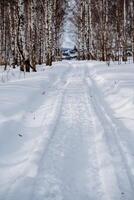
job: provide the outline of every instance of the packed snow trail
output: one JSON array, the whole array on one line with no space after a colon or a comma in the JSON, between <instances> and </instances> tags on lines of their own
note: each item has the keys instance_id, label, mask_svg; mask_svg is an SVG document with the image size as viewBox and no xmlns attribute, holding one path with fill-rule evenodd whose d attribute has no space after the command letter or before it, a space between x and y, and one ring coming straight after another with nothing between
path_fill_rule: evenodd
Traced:
<instances>
[{"instance_id":1,"label":"packed snow trail","mask_svg":"<svg viewBox=\"0 0 134 200\"><path fill-rule=\"evenodd\" d=\"M99 184L96 175L97 171L92 169L90 173L89 172L90 165L92 165L88 158L89 157L88 152L90 144L90 140L92 137L88 134L92 134L92 120L89 124L89 118L91 121L92 115L87 111L88 107L88 100L86 95L88 90L84 84L84 80L85 74L83 68L74 68L68 77L65 90L65 93L63 97L63 102L58 121L53 132L54 136L51 140L47 150L44 152L39 172L38 173L35 182L33 199L54 199L58 200L63 199L67 200L68 199L72 200L75 199L85 199L93 198L97 199L97 195L99 198ZM92 188L89 185L89 175L96 180L91 184ZM96 192L93 196L93 191L88 189L92 189L96 187ZM91 161L94 162L94 160Z\"/></svg>"},{"instance_id":2,"label":"packed snow trail","mask_svg":"<svg viewBox=\"0 0 134 200\"><path fill-rule=\"evenodd\" d=\"M46 91L41 103L40 107L36 110L36 114L39 118L37 123L35 119L30 121L29 115L25 120L28 124L39 123L41 127L38 129L41 133L33 145L33 152L32 157L26 162L30 163L25 169L23 174L16 176L12 183L3 194L0 193L0 200L16 200L20 199L31 200L133 200L134 196L134 188L131 171L128 166L122 150L119 144L118 137L115 136L117 127L116 126L109 110L102 99L101 94L90 74L90 67L83 63L75 62L64 63L68 65L67 69L62 71L60 78L53 83ZM58 66L56 69L58 75Z\"/></svg>"}]
</instances>

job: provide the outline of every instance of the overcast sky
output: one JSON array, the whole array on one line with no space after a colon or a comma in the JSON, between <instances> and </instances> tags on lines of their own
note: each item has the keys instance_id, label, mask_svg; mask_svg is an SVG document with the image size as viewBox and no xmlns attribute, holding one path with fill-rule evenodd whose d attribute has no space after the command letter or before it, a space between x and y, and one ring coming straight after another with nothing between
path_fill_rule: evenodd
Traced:
<instances>
[{"instance_id":1,"label":"overcast sky","mask_svg":"<svg viewBox=\"0 0 134 200\"><path fill-rule=\"evenodd\" d=\"M71 14L69 11L67 18L66 17L66 22L64 28L65 31L63 37L63 42L62 46L65 48L65 47L68 48L73 48L75 46L74 31L74 26L69 19L69 18L71 15ZM74 0L70 0L69 4L71 8L72 7L73 9L74 4Z\"/></svg>"}]
</instances>

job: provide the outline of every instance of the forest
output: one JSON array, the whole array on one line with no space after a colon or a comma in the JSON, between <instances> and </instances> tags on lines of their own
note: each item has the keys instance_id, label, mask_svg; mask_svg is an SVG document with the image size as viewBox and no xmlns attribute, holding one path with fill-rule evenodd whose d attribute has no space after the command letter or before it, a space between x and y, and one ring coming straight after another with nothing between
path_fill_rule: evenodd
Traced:
<instances>
[{"instance_id":1,"label":"forest","mask_svg":"<svg viewBox=\"0 0 134 200\"><path fill-rule=\"evenodd\" d=\"M63 31L63 22L65 14L66 8L66 0L1 0L0 3L0 63L5 65L5 69L8 64L12 64L15 68L16 63L17 65L21 65L22 72L25 67L27 72L31 69L28 67L32 67L33 71L36 71L36 64L40 64L45 62L47 65L51 65L54 60L58 59L59 55L59 51L61 34Z\"/></svg>"},{"instance_id":2,"label":"forest","mask_svg":"<svg viewBox=\"0 0 134 200\"><path fill-rule=\"evenodd\" d=\"M69 8L69 3L71 6L71 1L63 0L1 0L0 3L0 64L5 66L10 65L14 67L18 65L22 71L30 71L30 67L34 71L36 71L36 64L46 63L46 65L52 65L53 61L61 60L61 49L64 30L64 25L66 22L67 11L71 13L69 17L74 27L74 34L76 46L78 53L78 60L85 60L118 61L119 63L122 61L127 62L128 56L132 56L134 62L134 1L132 0L88 0L73 0L73 7Z\"/></svg>"},{"instance_id":3,"label":"forest","mask_svg":"<svg viewBox=\"0 0 134 200\"><path fill-rule=\"evenodd\" d=\"M133 62L134 60L134 0L95 0L97 1L91 0L76 0L76 8L73 13L74 13L74 23L76 27L77 43L78 49L80 49L80 55L81 59L93 59L97 60L108 61L111 59L117 61L127 61L127 56L133 56Z\"/></svg>"}]
</instances>

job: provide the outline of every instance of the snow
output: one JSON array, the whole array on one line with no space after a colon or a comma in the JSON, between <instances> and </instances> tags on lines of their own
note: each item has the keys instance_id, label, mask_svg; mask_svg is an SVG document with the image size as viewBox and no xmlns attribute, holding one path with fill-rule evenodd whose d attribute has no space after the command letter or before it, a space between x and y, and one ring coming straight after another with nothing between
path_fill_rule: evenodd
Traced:
<instances>
[{"instance_id":1,"label":"snow","mask_svg":"<svg viewBox=\"0 0 134 200\"><path fill-rule=\"evenodd\" d=\"M132 64L120 65L113 64L108 67L102 62L74 61L62 61L64 62L55 63L51 69L44 66L38 67L38 72L27 74L20 73L18 69L9 70L7 77L7 72L0 72L0 166L0 200L16 200L20 199L27 200L75 200L73 199L82 200L133 200L134 194L134 149L133 145L134 137L134 75L133 77L134 68Z\"/></svg>"}]
</instances>

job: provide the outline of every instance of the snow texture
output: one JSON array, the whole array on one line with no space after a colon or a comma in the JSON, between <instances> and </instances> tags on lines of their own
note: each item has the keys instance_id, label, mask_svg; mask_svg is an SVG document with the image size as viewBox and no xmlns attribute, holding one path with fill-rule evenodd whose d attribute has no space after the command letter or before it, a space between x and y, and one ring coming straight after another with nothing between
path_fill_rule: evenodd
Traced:
<instances>
[{"instance_id":1,"label":"snow texture","mask_svg":"<svg viewBox=\"0 0 134 200\"><path fill-rule=\"evenodd\" d=\"M0 200L99 200L134 200L134 117L134 67L131 65L113 65L109 67L102 62L70 61L71 62L63 61L65 62L55 63L52 68L41 67L39 72L22 75L17 69L9 72L0 73L1 80L0 87L0 180Z\"/></svg>"}]
</instances>

